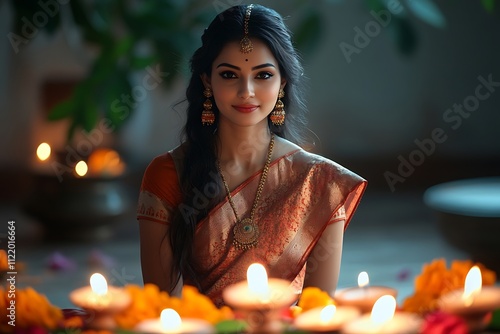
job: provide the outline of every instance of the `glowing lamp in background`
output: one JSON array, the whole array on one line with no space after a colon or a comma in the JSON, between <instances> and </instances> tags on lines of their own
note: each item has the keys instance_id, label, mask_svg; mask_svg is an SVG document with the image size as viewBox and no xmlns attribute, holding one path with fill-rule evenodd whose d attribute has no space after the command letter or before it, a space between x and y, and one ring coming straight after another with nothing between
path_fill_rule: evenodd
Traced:
<instances>
[{"instance_id":1,"label":"glowing lamp in background","mask_svg":"<svg viewBox=\"0 0 500 334\"><path fill-rule=\"evenodd\" d=\"M50 157L51 153L51 148L49 144L45 142L42 142L38 147L36 151L36 154L39 160L41 161L45 161Z\"/></svg>"},{"instance_id":2,"label":"glowing lamp in background","mask_svg":"<svg viewBox=\"0 0 500 334\"><path fill-rule=\"evenodd\" d=\"M93 176L108 177L115 177L120 175L124 173L125 169L125 163L121 158L118 152L112 149L106 148L98 148L92 152L88 159L89 175Z\"/></svg>"},{"instance_id":3,"label":"glowing lamp in background","mask_svg":"<svg viewBox=\"0 0 500 334\"><path fill-rule=\"evenodd\" d=\"M88 167L84 160L80 160L75 166L75 172L77 176L82 177L86 175L88 171Z\"/></svg>"}]
</instances>

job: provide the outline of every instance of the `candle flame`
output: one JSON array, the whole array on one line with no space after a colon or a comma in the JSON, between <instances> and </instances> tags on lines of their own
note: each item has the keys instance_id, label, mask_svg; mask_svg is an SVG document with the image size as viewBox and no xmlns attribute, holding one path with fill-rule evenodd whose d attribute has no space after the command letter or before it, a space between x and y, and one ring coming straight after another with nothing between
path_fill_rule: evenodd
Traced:
<instances>
[{"instance_id":1,"label":"candle flame","mask_svg":"<svg viewBox=\"0 0 500 334\"><path fill-rule=\"evenodd\" d=\"M326 323L330 322L333 318L336 312L336 306L334 305L327 305L321 310L320 315L320 321L325 324Z\"/></svg>"},{"instance_id":2,"label":"candle flame","mask_svg":"<svg viewBox=\"0 0 500 334\"><path fill-rule=\"evenodd\" d=\"M43 161L47 160L50 156L51 152L51 148L49 144L44 142L40 144L37 149L36 154L39 160Z\"/></svg>"},{"instance_id":3,"label":"candle flame","mask_svg":"<svg viewBox=\"0 0 500 334\"><path fill-rule=\"evenodd\" d=\"M267 273L263 265L257 263L253 263L248 267L247 271L247 275L248 287L251 292L256 294L262 297L268 295L269 288L268 285L268 278Z\"/></svg>"},{"instance_id":4,"label":"candle flame","mask_svg":"<svg viewBox=\"0 0 500 334\"><path fill-rule=\"evenodd\" d=\"M181 327L182 321L180 316L175 310L170 308L166 308L161 311L160 320L162 329L165 331L173 331L177 330Z\"/></svg>"},{"instance_id":5,"label":"candle flame","mask_svg":"<svg viewBox=\"0 0 500 334\"><path fill-rule=\"evenodd\" d=\"M358 276L358 285L361 289L369 284L369 277L367 272L365 271L361 272L360 272Z\"/></svg>"},{"instance_id":6,"label":"candle flame","mask_svg":"<svg viewBox=\"0 0 500 334\"><path fill-rule=\"evenodd\" d=\"M395 312L396 306L396 301L394 297L389 295L382 296L374 303L371 314L371 318L372 322L378 325L381 325L389 321L393 318Z\"/></svg>"},{"instance_id":7,"label":"candle flame","mask_svg":"<svg viewBox=\"0 0 500 334\"><path fill-rule=\"evenodd\" d=\"M108 291L108 286L106 280L102 274L98 273L94 273L90 278L90 285L93 292L98 295L103 296L101 295L106 295Z\"/></svg>"},{"instance_id":8,"label":"candle flame","mask_svg":"<svg viewBox=\"0 0 500 334\"><path fill-rule=\"evenodd\" d=\"M465 281L464 292L462 298L467 306L469 306L472 304L475 297L481 291L482 287L482 277L481 272L478 266L473 266L469 271L466 277Z\"/></svg>"},{"instance_id":9,"label":"candle flame","mask_svg":"<svg viewBox=\"0 0 500 334\"><path fill-rule=\"evenodd\" d=\"M81 177L85 176L87 174L88 168L88 167L84 160L80 161L76 164L75 169L76 174Z\"/></svg>"}]
</instances>

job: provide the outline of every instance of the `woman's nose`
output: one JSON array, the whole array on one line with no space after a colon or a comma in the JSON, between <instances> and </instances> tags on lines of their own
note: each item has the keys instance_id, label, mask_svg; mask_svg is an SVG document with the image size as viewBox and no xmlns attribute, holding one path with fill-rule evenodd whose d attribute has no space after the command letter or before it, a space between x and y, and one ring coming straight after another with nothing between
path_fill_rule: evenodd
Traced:
<instances>
[{"instance_id":1,"label":"woman's nose","mask_svg":"<svg viewBox=\"0 0 500 334\"><path fill-rule=\"evenodd\" d=\"M247 99L255 96L254 88L251 79L243 79L245 78L241 79L238 95L240 97L243 99Z\"/></svg>"}]
</instances>

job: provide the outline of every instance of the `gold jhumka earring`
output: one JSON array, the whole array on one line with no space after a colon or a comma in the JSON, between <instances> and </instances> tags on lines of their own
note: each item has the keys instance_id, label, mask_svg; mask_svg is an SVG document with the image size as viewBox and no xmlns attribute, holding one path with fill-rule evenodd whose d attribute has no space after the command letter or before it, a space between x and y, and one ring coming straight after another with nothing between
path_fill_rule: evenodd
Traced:
<instances>
[{"instance_id":1,"label":"gold jhumka earring","mask_svg":"<svg viewBox=\"0 0 500 334\"><path fill-rule=\"evenodd\" d=\"M270 119L273 124L273 125L278 126L283 125L285 120L285 115L284 104L281 100L285 95L283 89L280 89L278 96L278 99L274 108L270 115Z\"/></svg>"},{"instance_id":2,"label":"gold jhumka earring","mask_svg":"<svg viewBox=\"0 0 500 334\"><path fill-rule=\"evenodd\" d=\"M209 97L212 97L212 93L211 89L207 88L206 88L203 93L203 94L206 98L205 103L204 101L203 106L204 110L202 112L201 116L201 120L203 125L213 125L215 121L215 115L213 111L212 110L212 102Z\"/></svg>"},{"instance_id":3,"label":"gold jhumka earring","mask_svg":"<svg viewBox=\"0 0 500 334\"><path fill-rule=\"evenodd\" d=\"M248 27L250 17L253 6L253 4L251 4L246 7L244 22L244 35L240 42L240 52L245 53L243 54L250 53L253 49L253 45L251 41L248 36L249 32Z\"/></svg>"}]
</instances>

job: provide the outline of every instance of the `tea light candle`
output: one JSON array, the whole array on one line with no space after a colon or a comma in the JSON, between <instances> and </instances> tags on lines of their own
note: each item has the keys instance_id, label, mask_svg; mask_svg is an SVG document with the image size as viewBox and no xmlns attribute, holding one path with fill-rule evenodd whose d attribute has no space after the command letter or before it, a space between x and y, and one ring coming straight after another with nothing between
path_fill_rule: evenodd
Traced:
<instances>
[{"instance_id":1,"label":"tea light candle","mask_svg":"<svg viewBox=\"0 0 500 334\"><path fill-rule=\"evenodd\" d=\"M486 327L488 322L489 314L496 309L500 308L500 287L492 286L482 287L482 276L479 267L473 266L469 271L465 279L464 289L458 289L442 296L438 302L439 307L442 311L462 317L467 323L471 331L480 330Z\"/></svg>"},{"instance_id":2,"label":"tea light candle","mask_svg":"<svg viewBox=\"0 0 500 334\"><path fill-rule=\"evenodd\" d=\"M297 299L297 295L290 286L291 282L281 279L272 278L268 279L266 269L260 264L255 263L250 265L247 271L247 281L243 281L232 285L226 288L223 292L223 298L225 302L235 308L247 310L251 309L274 308L281 308L289 306Z\"/></svg>"},{"instance_id":3,"label":"tea light candle","mask_svg":"<svg viewBox=\"0 0 500 334\"><path fill-rule=\"evenodd\" d=\"M384 295L378 299L373 306L371 314L365 314L359 318L347 324L342 328L341 332L345 334L364 334L368 333L393 334L415 334L420 333L423 322L422 319L415 314L400 312L395 313L396 305L396 299L391 295Z\"/></svg>"},{"instance_id":4,"label":"tea light candle","mask_svg":"<svg viewBox=\"0 0 500 334\"><path fill-rule=\"evenodd\" d=\"M328 306L314 308L299 315L294 321L294 325L297 329L301 330L317 332L329 332L338 330L345 324L350 322L359 317L361 313L358 308L350 306L344 306L326 305Z\"/></svg>"},{"instance_id":5,"label":"tea light candle","mask_svg":"<svg viewBox=\"0 0 500 334\"><path fill-rule=\"evenodd\" d=\"M135 331L143 333L166 333L171 334L176 333L197 333L204 334L215 333L215 329L208 322L197 319L182 319L176 311L170 308L162 310L162 311L159 319L151 319L142 321L135 327Z\"/></svg>"},{"instance_id":6,"label":"tea light candle","mask_svg":"<svg viewBox=\"0 0 500 334\"><path fill-rule=\"evenodd\" d=\"M229 286L223 290L222 296L227 305L241 311L246 315L249 332L260 333L281 332L281 325L277 320L279 317L279 312L285 308L291 306L298 296L290 286L291 282L282 279L272 278L268 279L266 270L261 264L255 263L250 265L247 271L247 280Z\"/></svg>"},{"instance_id":7,"label":"tea light candle","mask_svg":"<svg viewBox=\"0 0 500 334\"><path fill-rule=\"evenodd\" d=\"M347 288L339 290L335 293L334 298L338 305L351 306L357 307L364 313L370 312L374 304L381 296L390 295L396 298L397 296L397 290L389 287L381 286L369 286L369 275L365 272L361 272L358 276L358 287Z\"/></svg>"},{"instance_id":8,"label":"tea light candle","mask_svg":"<svg viewBox=\"0 0 500 334\"><path fill-rule=\"evenodd\" d=\"M96 273L90 277L90 286L82 287L71 292L69 298L75 305L93 314L94 316L88 325L89 328L112 329L116 327L113 317L114 314L124 309L130 304L131 300L129 294L125 291L123 289L111 286L108 287L106 280L103 275Z\"/></svg>"}]
</instances>

